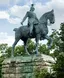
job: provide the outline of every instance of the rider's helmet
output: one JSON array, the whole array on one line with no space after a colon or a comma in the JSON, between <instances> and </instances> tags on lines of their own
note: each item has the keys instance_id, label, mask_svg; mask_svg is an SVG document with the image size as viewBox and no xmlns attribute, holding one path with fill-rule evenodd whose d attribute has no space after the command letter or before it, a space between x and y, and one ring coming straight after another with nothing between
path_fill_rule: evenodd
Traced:
<instances>
[{"instance_id":1,"label":"rider's helmet","mask_svg":"<svg viewBox=\"0 0 64 78\"><path fill-rule=\"evenodd\" d=\"M35 10L34 5L35 4L31 4L30 11L34 11Z\"/></svg>"}]
</instances>

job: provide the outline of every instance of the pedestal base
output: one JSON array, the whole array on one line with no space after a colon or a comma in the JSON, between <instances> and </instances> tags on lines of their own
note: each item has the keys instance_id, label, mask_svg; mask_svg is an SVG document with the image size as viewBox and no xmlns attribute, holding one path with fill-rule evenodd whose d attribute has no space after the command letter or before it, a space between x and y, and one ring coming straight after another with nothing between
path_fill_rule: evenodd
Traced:
<instances>
[{"instance_id":1,"label":"pedestal base","mask_svg":"<svg viewBox=\"0 0 64 78\"><path fill-rule=\"evenodd\" d=\"M39 54L39 56L33 55L29 56L21 56L12 58L8 58L3 61L2 66L2 78L35 78L35 70L34 72L35 68L41 68L43 65L43 60Z\"/></svg>"}]
</instances>

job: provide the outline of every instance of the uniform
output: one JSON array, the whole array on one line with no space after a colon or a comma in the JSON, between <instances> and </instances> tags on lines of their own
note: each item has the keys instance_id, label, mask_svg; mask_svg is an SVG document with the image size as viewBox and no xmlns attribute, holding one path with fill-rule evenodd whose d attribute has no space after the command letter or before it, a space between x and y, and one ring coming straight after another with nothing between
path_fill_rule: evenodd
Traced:
<instances>
[{"instance_id":1,"label":"uniform","mask_svg":"<svg viewBox=\"0 0 64 78\"><path fill-rule=\"evenodd\" d=\"M39 22L38 18L37 18L35 13L32 11L28 11L22 21L22 24L26 19L28 16L28 25L30 29L30 35L32 33L33 27L34 24L38 24ZM33 8L32 6L31 9Z\"/></svg>"}]
</instances>

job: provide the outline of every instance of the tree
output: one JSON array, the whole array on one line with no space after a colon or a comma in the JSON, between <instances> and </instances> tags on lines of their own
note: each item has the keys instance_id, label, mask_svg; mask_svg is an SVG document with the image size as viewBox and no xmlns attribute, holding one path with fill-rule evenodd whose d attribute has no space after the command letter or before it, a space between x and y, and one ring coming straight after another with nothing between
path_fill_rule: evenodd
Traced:
<instances>
[{"instance_id":1,"label":"tree","mask_svg":"<svg viewBox=\"0 0 64 78\"><path fill-rule=\"evenodd\" d=\"M4 57L2 56L0 56L0 78L2 78L2 63L4 59Z\"/></svg>"},{"instance_id":2,"label":"tree","mask_svg":"<svg viewBox=\"0 0 64 78\"><path fill-rule=\"evenodd\" d=\"M33 54L33 49L34 51L36 47L34 42L33 41L29 39L27 43L28 45L27 44L28 47L27 48L30 54Z\"/></svg>"},{"instance_id":3,"label":"tree","mask_svg":"<svg viewBox=\"0 0 64 78\"><path fill-rule=\"evenodd\" d=\"M39 71L39 69L35 69L35 78L50 78L50 74L45 67L44 69L40 69Z\"/></svg>"},{"instance_id":4,"label":"tree","mask_svg":"<svg viewBox=\"0 0 64 78\"><path fill-rule=\"evenodd\" d=\"M60 29L59 38L57 42L54 44L58 43L57 48L58 46L58 50L56 49L59 53L58 54L56 58L57 59L55 65L53 66L54 72L55 70L56 76L58 78L64 78L64 23L61 23Z\"/></svg>"},{"instance_id":5,"label":"tree","mask_svg":"<svg viewBox=\"0 0 64 78\"><path fill-rule=\"evenodd\" d=\"M4 55L6 50L8 47L8 45L6 44L0 44L0 52L3 56Z\"/></svg>"},{"instance_id":6,"label":"tree","mask_svg":"<svg viewBox=\"0 0 64 78\"><path fill-rule=\"evenodd\" d=\"M22 46L18 45L19 46L16 46L14 53L15 56L20 56L25 54L24 48L23 44Z\"/></svg>"},{"instance_id":7,"label":"tree","mask_svg":"<svg viewBox=\"0 0 64 78\"><path fill-rule=\"evenodd\" d=\"M57 77L58 78L64 78L64 53L62 52L63 53L59 53L59 56L58 54L57 59L55 65L53 67L54 71L57 71L55 72Z\"/></svg>"},{"instance_id":8,"label":"tree","mask_svg":"<svg viewBox=\"0 0 64 78\"><path fill-rule=\"evenodd\" d=\"M53 39L53 43L51 48L50 51L50 52L53 51L53 53L49 54L54 58L55 58L59 55L60 49L59 47L61 42L59 34L60 34L60 32L54 29L53 30L53 31L51 35L49 36ZM48 43L49 43L49 42L48 41Z\"/></svg>"},{"instance_id":9,"label":"tree","mask_svg":"<svg viewBox=\"0 0 64 78\"><path fill-rule=\"evenodd\" d=\"M8 45L6 44L0 44L0 78L2 78L1 69L2 71L2 63L4 59L5 55L5 52L8 47Z\"/></svg>"},{"instance_id":10,"label":"tree","mask_svg":"<svg viewBox=\"0 0 64 78\"><path fill-rule=\"evenodd\" d=\"M61 42L59 47L61 52L64 52L64 23L61 23L60 30L60 36Z\"/></svg>"},{"instance_id":11,"label":"tree","mask_svg":"<svg viewBox=\"0 0 64 78\"><path fill-rule=\"evenodd\" d=\"M12 47L9 46L6 50L5 53L6 53L6 57L11 57Z\"/></svg>"},{"instance_id":12,"label":"tree","mask_svg":"<svg viewBox=\"0 0 64 78\"><path fill-rule=\"evenodd\" d=\"M39 52L44 54L49 55L50 53L49 49L47 48L45 44L41 45L40 43L39 48Z\"/></svg>"}]
</instances>

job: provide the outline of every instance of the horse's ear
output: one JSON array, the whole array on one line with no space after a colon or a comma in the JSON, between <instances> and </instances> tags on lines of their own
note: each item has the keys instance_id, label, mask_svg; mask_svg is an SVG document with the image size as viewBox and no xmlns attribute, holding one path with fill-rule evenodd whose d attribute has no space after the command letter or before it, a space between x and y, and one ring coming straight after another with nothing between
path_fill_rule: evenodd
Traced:
<instances>
[{"instance_id":1,"label":"horse's ear","mask_svg":"<svg viewBox=\"0 0 64 78\"><path fill-rule=\"evenodd\" d=\"M52 9L52 12L54 12L54 9Z\"/></svg>"}]
</instances>

